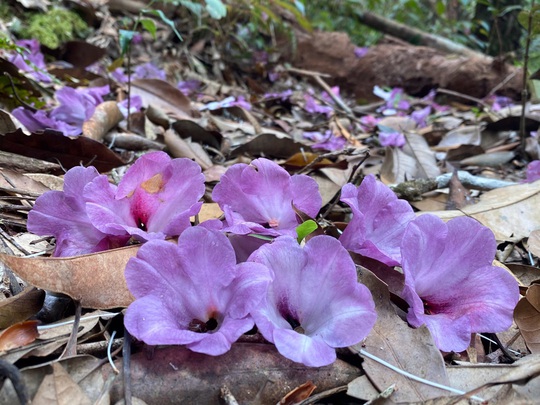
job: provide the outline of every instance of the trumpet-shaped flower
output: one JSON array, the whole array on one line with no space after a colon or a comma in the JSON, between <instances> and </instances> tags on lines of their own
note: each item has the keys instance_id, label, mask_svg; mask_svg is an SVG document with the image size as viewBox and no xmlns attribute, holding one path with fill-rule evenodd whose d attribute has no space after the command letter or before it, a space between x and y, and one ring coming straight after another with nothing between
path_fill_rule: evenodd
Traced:
<instances>
[{"instance_id":1,"label":"trumpet-shaped flower","mask_svg":"<svg viewBox=\"0 0 540 405\"><path fill-rule=\"evenodd\" d=\"M64 179L64 191L50 191L45 193L37 199L33 209L29 212L27 226L29 231L39 235L53 235L56 240L56 246L54 256L72 256L100 251L123 245L129 238L115 237L103 233L93 226L86 212L86 201L83 195L85 186L97 178L101 177L105 178L105 187L113 187L107 183L106 176L100 176L94 167L85 168L76 166L67 172Z\"/></svg>"},{"instance_id":2,"label":"trumpet-shaped flower","mask_svg":"<svg viewBox=\"0 0 540 405\"><path fill-rule=\"evenodd\" d=\"M346 184L342 189L341 200L351 207L353 214L353 218L347 226L340 238L341 243L349 250L359 254L379 261L390 266L399 265L401 260L400 249L401 239L407 225L415 216L408 202L398 199L392 190L382 183L377 181L373 175L365 176L360 186L356 187L351 184Z\"/></svg>"},{"instance_id":3,"label":"trumpet-shaped flower","mask_svg":"<svg viewBox=\"0 0 540 405\"><path fill-rule=\"evenodd\" d=\"M212 355L224 354L238 338L253 327L254 323L248 312L254 310L264 296L271 280L270 272L266 267L257 263L236 264L234 252L226 236L219 232L197 226L186 230L178 239L178 245L164 241L151 241L142 246L137 255L128 262L125 272L128 287L136 299L128 308L125 317L125 325L132 335L150 345L167 344L181 344L196 352Z\"/></svg>"},{"instance_id":4,"label":"trumpet-shaped flower","mask_svg":"<svg viewBox=\"0 0 540 405\"><path fill-rule=\"evenodd\" d=\"M261 158L252 161L250 165L242 164L236 164L230 167L215 187L212 196L219 205L225 214L226 224L224 231L241 235L253 233L271 236L288 235L297 237L295 229L299 223L294 208L312 217L316 216L322 205L322 199L318 191L318 185L313 179L305 175L296 175L290 176L287 171L268 159Z\"/></svg>"},{"instance_id":5,"label":"trumpet-shaped flower","mask_svg":"<svg viewBox=\"0 0 540 405\"><path fill-rule=\"evenodd\" d=\"M268 289L266 297L257 308L251 313L259 330L267 340L274 343L280 353L291 360L315 367L331 364L336 358L335 348L356 344L366 337L375 323L376 317L373 300L369 291L365 286L358 283L355 265L347 252L336 239L328 236L316 236L309 240L303 249L292 237L282 236L270 243L264 245L251 255L248 262L255 262L263 264L274 272L274 278Z\"/></svg>"},{"instance_id":6,"label":"trumpet-shaped flower","mask_svg":"<svg viewBox=\"0 0 540 405\"><path fill-rule=\"evenodd\" d=\"M461 352L468 347L473 332L501 332L511 326L514 308L519 298L518 282L504 269L491 265L496 249L496 242L492 232L473 219L466 217L457 218L445 223L437 217L427 214L419 217L410 223L403 237L402 246L402 266L405 279L405 285L402 296L410 305L407 317L408 322L415 328L425 324L431 332L437 346L440 350Z\"/></svg>"},{"instance_id":7,"label":"trumpet-shaped flower","mask_svg":"<svg viewBox=\"0 0 540 405\"><path fill-rule=\"evenodd\" d=\"M205 192L204 178L199 165L188 159L171 159L165 152L154 152L143 155L127 171L116 189L107 186L108 182L104 177L97 178L85 188L86 209L92 224L102 232L112 235L131 235L140 240L163 239L168 236L177 236L190 226L190 217L198 213L202 204L199 200Z\"/></svg>"}]
</instances>

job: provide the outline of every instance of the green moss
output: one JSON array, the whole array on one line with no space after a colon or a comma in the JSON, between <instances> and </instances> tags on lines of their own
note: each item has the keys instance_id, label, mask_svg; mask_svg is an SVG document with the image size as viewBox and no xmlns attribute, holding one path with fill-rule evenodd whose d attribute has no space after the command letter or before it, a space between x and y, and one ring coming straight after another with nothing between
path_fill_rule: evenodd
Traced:
<instances>
[{"instance_id":1,"label":"green moss","mask_svg":"<svg viewBox=\"0 0 540 405\"><path fill-rule=\"evenodd\" d=\"M58 47L64 42L74 39L76 37L83 37L89 27L79 15L69 10L57 8L54 8L44 14L35 14L30 17L28 24L21 32L22 36L26 38L34 38L38 39L40 43L50 48L54 49Z\"/></svg>"}]
</instances>

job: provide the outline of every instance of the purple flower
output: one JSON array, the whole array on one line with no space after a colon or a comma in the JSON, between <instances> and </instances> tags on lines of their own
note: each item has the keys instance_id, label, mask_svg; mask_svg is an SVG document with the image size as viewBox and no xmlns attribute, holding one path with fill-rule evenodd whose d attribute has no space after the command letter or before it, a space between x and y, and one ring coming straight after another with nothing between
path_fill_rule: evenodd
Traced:
<instances>
[{"instance_id":1,"label":"purple flower","mask_svg":"<svg viewBox=\"0 0 540 405\"><path fill-rule=\"evenodd\" d=\"M29 52L24 54L24 56L18 53L13 54L8 60L15 65L19 69L24 72L30 73L30 75L34 80L49 84L52 80L47 71L44 56L40 51L40 43L35 39L31 39L29 40L21 40L16 42L16 45L26 48Z\"/></svg>"},{"instance_id":2,"label":"purple flower","mask_svg":"<svg viewBox=\"0 0 540 405\"><path fill-rule=\"evenodd\" d=\"M177 87L184 95L188 96L198 91L201 86L201 82L198 80L191 79L193 80L181 81L178 83Z\"/></svg>"},{"instance_id":3,"label":"purple flower","mask_svg":"<svg viewBox=\"0 0 540 405\"><path fill-rule=\"evenodd\" d=\"M226 224L224 231L235 234L244 235L252 233L273 236L285 235L296 236L295 229L299 223L293 205L300 211L312 217L316 216L322 205L322 199L318 191L318 186L315 180L305 175L296 175L290 176L288 172L272 161L262 158L252 161L250 165L242 164L236 164L230 167L215 187L212 196L214 201L218 203L225 214Z\"/></svg>"},{"instance_id":4,"label":"purple flower","mask_svg":"<svg viewBox=\"0 0 540 405\"><path fill-rule=\"evenodd\" d=\"M103 102L102 96L109 94L110 90L108 85L101 87L75 89L68 87L62 88L55 93L55 96L60 105L49 112L39 110L35 112L19 107L13 111L13 115L29 130L33 132L48 129L58 130L67 136L76 136L81 134L83 123L89 119L93 114L97 105Z\"/></svg>"},{"instance_id":5,"label":"purple flower","mask_svg":"<svg viewBox=\"0 0 540 405\"><path fill-rule=\"evenodd\" d=\"M127 74L126 74L124 69L125 68L119 67L114 70L111 73L112 78L119 83L127 83L129 79Z\"/></svg>"},{"instance_id":6,"label":"purple flower","mask_svg":"<svg viewBox=\"0 0 540 405\"><path fill-rule=\"evenodd\" d=\"M339 150L343 148L347 142L346 138L340 137L334 135L331 130L327 130L323 135L321 132L315 131L311 132L306 130L303 134L304 138L309 139L316 143L311 148L318 149L325 149L331 151L335 150Z\"/></svg>"},{"instance_id":7,"label":"purple flower","mask_svg":"<svg viewBox=\"0 0 540 405\"><path fill-rule=\"evenodd\" d=\"M62 132L65 136L75 136L81 134L81 128L74 126L68 124L50 117L48 112L43 110L38 110L34 112L24 108L25 107L17 107L12 113L29 131L33 132L42 131L46 129L50 129Z\"/></svg>"},{"instance_id":8,"label":"purple flower","mask_svg":"<svg viewBox=\"0 0 540 405\"><path fill-rule=\"evenodd\" d=\"M164 70L160 69L152 63L149 62L135 67L134 74L135 78L140 79L157 79L166 80L166 74Z\"/></svg>"},{"instance_id":9,"label":"purple flower","mask_svg":"<svg viewBox=\"0 0 540 405\"><path fill-rule=\"evenodd\" d=\"M141 97L138 95L132 95L130 98L130 113L132 114L136 112L140 111L143 106L143 102ZM129 117L128 116L128 98L125 99L117 104L120 111L125 118Z\"/></svg>"},{"instance_id":10,"label":"purple flower","mask_svg":"<svg viewBox=\"0 0 540 405\"><path fill-rule=\"evenodd\" d=\"M335 104L335 103L331 96L326 92L322 92L321 95L321 99L325 102L329 104ZM340 89L339 86L335 86L331 88L331 91L334 95L339 97L340 93Z\"/></svg>"},{"instance_id":11,"label":"purple flower","mask_svg":"<svg viewBox=\"0 0 540 405\"><path fill-rule=\"evenodd\" d=\"M274 272L274 278L263 301L251 313L259 330L266 339L274 344L282 355L292 360L309 366L318 367L330 364L336 360L335 348L356 344L366 337L375 323L376 314L371 294L365 286L358 283L355 266L348 253L335 238L327 236L316 236L309 240L303 249L294 239L288 236L282 236L270 243L262 246L250 256L248 262L255 262L263 264Z\"/></svg>"},{"instance_id":12,"label":"purple flower","mask_svg":"<svg viewBox=\"0 0 540 405\"><path fill-rule=\"evenodd\" d=\"M293 92L291 89L280 92L268 93L264 93L263 99L265 100L274 99L278 99L282 101L287 101L292 96Z\"/></svg>"},{"instance_id":13,"label":"purple flower","mask_svg":"<svg viewBox=\"0 0 540 405\"><path fill-rule=\"evenodd\" d=\"M527 167L526 174L526 178L525 182L529 183L537 180L540 179L540 160L537 160L530 162Z\"/></svg>"},{"instance_id":14,"label":"purple flower","mask_svg":"<svg viewBox=\"0 0 540 405\"><path fill-rule=\"evenodd\" d=\"M57 241L54 256L72 256L100 251L115 247L122 246L128 238L111 237L95 228L86 213L86 201L83 195L85 187L92 181L103 176L107 188L109 187L106 176L100 175L94 167L85 168L81 167L74 167L65 174L64 181L64 191L49 191L38 197L33 208L29 213L27 227L29 231L39 235L53 235Z\"/></svg>"},{"instance_id":15,"label":"purple flower","mask_svg":"<svg viewBox=\"0 0 540 405\"><path fill-rule=\"evenodd\" d=\"M395 131L387 132L382 130L379 134L379 141L382 146L400 147L400 148L404 146L406 142L404 135L402 133Z\"/></svg>"},{"instance_id":16,"label":"purple flower","mask_svg":"<svg viewBox=\"0 0 540 405\"><path fill-rule=\"evenodd\" d=\"M111 92L108 85L107 85L100 87L74 89L70 87L65 87L59 90L55 93L55 97L59 101L60 106L52 110L50 114L51 118L67 123L82 130L82 126L84 122L91 118L94 113L96 106L103 102L103 97Z\"/></svg>"},{"instance_id":17,"label":"purple flower","mask_svg":"<svg viewBox=\"0 0 540 405\"><path fill-rule=\"evenodd\" d=\"M375 117L372 115L367 115L360 118L360 123L363 131L369 132L370 131L374 130L380 120L380 119Z\"/></svg>"},{"instance_id":18,"label":"purple flower","mask_svg":"<svg viewBox=\"0 0 540 405\"><path fill-rule=\"evenodd\" d=\"M323 106L318 103L310 94L305 94L304 97L305 101L305 105L304 107L307 112L314 114L325 114L328 118L332 115L333 111L334 111L332 107L328 106Z\"/></svg>"},{"instance_id":19,"label":"purple flower","mask_svg":"<svg viewBox=\"0 0 540 405\"><path fill-rule=\"evenodd\" d=\"M357 58L361 58L365 56L368 53L369 49L368 47L355 47L354 52L354 53Z\"/></svg>"},{"instance_id":20,"label":"purple flower","mask_svg":"<svg viewBox=\"0 0 540 405\"><path fill-rule=\"evenodd\" d=\"M380 111L385 115L393 115L397 114L401 111L408 110L410 107L410 103L404 99L405 96L403 88L394 88L390 91L386 91L378 86L374 86L374 94L379 97L385 100L385 105L377 110Z\"/></svg>"},{"instance_id":21,"label":"purple flower","mask_svg":"<svg viewBox=\"0 0 540 405\"><path fill-rule=\"evenodd\" d=\"M429 116L431 112L431 106L426 106L425 108L418 110L413 111L410 116L416 123L418 128L422 128L427 126L427 122L426 121Z\"/></svg>"},{"instance_id":22,"label":"purple flower","mask_svg":"<svg viewBox=\"0 0 540 405\"><path fill-rule=\"evenodd\" d=\"M142 156L127 171L117 188L109 187L106 177L98 177L85 188L86 208L88 215L94 226L104 233L111 235L131 235L140 240L161 239L171 236L177 236L190 226L190 217L198 213L202 204L199 200L205 192L204 178L199 165L187 158L171 159L165 152L152 152Z\"/></svg>"},{"instance_id":23,"label":"purple flower","mask_svg":"<svg viewBox=\"0 0 540 405\"><path fill-rule=\"evenodd\" d=\"M253 328L254 323L249 313L254 310L264 296L271 280L268 269L257 263L236 264L234 251L224 234L197 226L186 230L179 238L178 245L164 241L151 241L142 246L137 255L128 262L125 272L128 287L136 299L128 308L124 322L131 335L151 345L168 344L183 344L193 351L216 356L227 352L239 336Z\"/></svg>"},{"instance_id":24,"label":"purple flower","mask_svg":"<svg viewBox=\"0 0 540 405\"><path fill-rule=\"evenodd\" d=\"M377 181L372 174L364 178L360 186L356 187L350 183L343 186L340 199L351 207L354 216L339 239L345 248L359 254L379 261L390 266L399 265L401 261L400 246L402 237L407 225L415 216L412 209L407 201L398 199L392 190L382 183Z\"/></svg>"},{"instance_id":25,"label":"purple flower","mask_svg":"<svg viewBox=\"0 0 540 405\"><path fill-rule=\"evenodd\" d=\"M443 351L464 351L469 345L472 332L502 332L512 325L513 311L519 299L519 289L516 280L505 270L492 264L496 249L496 242L492 232L474 219L466 217L455 218L446 223L436 216L425 214L411 222L404 233L401 247L405 285L402 296L410 305L407 317L408 322L415 328L425 324L430 331L438 348Z\"/></svg>"}]
</instances>

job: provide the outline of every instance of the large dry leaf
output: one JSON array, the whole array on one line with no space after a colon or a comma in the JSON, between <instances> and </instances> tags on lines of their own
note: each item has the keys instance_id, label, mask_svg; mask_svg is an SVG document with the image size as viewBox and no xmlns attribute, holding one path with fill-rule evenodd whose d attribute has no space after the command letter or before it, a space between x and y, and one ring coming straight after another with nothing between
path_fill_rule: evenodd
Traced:
<instances>
[{"instance_id":1,"label":"large dry leaf","mask_svg":"<svg viewBox=\"0 0 540 405\"><path fill-rule=\"evenodd\" d=\"M272 344L242 343L238 342L233 344L231 350L223 355L215 357L193 352L183 347L173 346L155 349L151 358L146 352L135 353L131 359L131 378L133 395L150 404L220 404L219 399L220 387L225 386L229 388L239 404L257 403L264 404L275 404L292 389L308 381L312 381L318 392L344 385L360 375L361 370L338 359L331 365L317 368L309 367L291 361L280 355ZM111 398L113 403L123 397L121 375L116 381L111 392ZM106 377L112 372L109 364L101 368ZM254 402L259 394L258 401Z\"/></svg>"},{"instance_id":2,"label":"large dry leaf","mask_svg":"<svg viewBox=\"0 0 540 405\"><path fill-rule=\"evenodd\" d=\"M514 311L514 319L519 328L522 335L529 349L532 353L540 353L540 284L534 284L529 287L527 291L526 296L519 301Z\"/></svg>"},{"instance_id":3,"label":"large dry leaf","mask_svg":"<svg viewBox=\"0 0 540 405\"><path fill-rule=\"evenodd\" d=\"M14 132L0 136L0 150L13 153L24 156L61 164L65 170L81 165L94 165L98 171L104 172L125 164L118 155L99 142L82 136L75 139L69 138L58 132L52 131L44 131L44 133L34 134L27 136L20 129Z\"/></svg>"},{"instance_id":4,"label":"large dry leaf","mask_svg":"<svg viewBox=\"0 0 540 405\"><path fill-rule=\"evenodd\" d=\"M20 277L34 286L50 291L65 294L81 302L82 307L105 309L120 307L126 307L134 300L127 287L124 276L124 270L128 260L136 255L140 246L130 246L122 248L74 257L58 258L23 258L15 256L0 254L0 261L7 265Z\"/></svg>"},{"instance_id":5,"label":"large dry leaf","mask_svg":"<svg viewBox=\"0 0 540 405\"><path fill-rule=\"evenodd\" d=\"M171 155L176 158L187 158L193 160L200 165L203 170L205 170L213 166L213 164L208 154L203 148L201 144L193 142L188 138L184 139L172 130L169 129L164 132L164 140Z\"/></svg>"},{"instance_id":6,"label":"large dry leaf","mask_svg":"<svg viewBox=\"0 0 540 405\"><path fill-rule=\"evenodd\" d=\"M532 254L533 254L538 257L540 257L540 229L534 231L529 235L528 244L528 248Z\"/></svg>"},{"instance_id":7,"label":"large dry leaf","mask_svg":"<svg viewBox=\"0 0 540 405\"><path fill-rule=\"evenodd\" d=\"M132 95L139 95L143 101L143 106L147 108L150 105L160 108L173 117L177 119L191 119L191 102L181 91L167 82L159 79L141 79L132 81L131 91Z\"/></svg>"},{"instance_id":8,"label":"large dry leaf","mask_svg":"<svg viewBox=\"0 0 540 405\"><path fill-rule=\"evenodd\" d=\"M266 156L276 158L282 158L286 159L297 153L302 151L306 152L310 152L311 148L288 137L280 137L274 134L264 133L254 138L235 149L231 153L231 157L235 157L246 153L253 156Z\"/></svg>"},{"instance_id":9,"label":"large dry leaf","mask_svg":"<svg viewBox=\"0 0 540 405\"><path fill-rule=\"evenodd\" d=\"M50 190L43 183L36 181L25 175L15 171L4 168L0 168L0 186L3 190L8 191L12 188L15 193L30 194L39 195Z\"/></svg>"},{"instance_id":10,"label":"large dry leaf","mask_svg":"<svg viewBox=\"0 0 540 405\"><path fill-rule=\"evenodd\" d=\"M42 307L45 296L44 290L39 290L33 287L29 287L19 294L9 298L0 301L0 329L6 328L18 322L23 321L36 314Z\"/></svg>"},{"instance_id":11,"label":"large dry leaf","mask_svg":"<svg viewBox=\"0 0 540 405\"><path fill-rule=\"evenodd\" d=\"M462 210L442 211L436 211L430 212L444 220L466 215L475 219L492 230L497 240L506 241L518 241L529 236L532 231L540 228L540 188L540 181L532 183L521 184L492 190L483 194L477 204L466 206Z\"/></svg>"},{"instance_id":12,"label":"large dry leaf","mask_svg":"<svg viewBox=\"0 0 540 405\"><path fill-rule=\"evenodd\" d=\"M396 313L391 303L387 286L370 271L363 268L359 280L369 288L374 298L378 317L375 326L363 343L350 348L357 353L362 349L401 369L425 379L445 385L449 384L443 359L440 352L435 345L428 329L424 326L417 329L410 328ZM395 402L410 402L430 399L445 395L445 391L411 380L364 356L363 368L371 382L372 382L380 392L395 384L396 390L391 398Z\"/></svg>"}]
</instances>

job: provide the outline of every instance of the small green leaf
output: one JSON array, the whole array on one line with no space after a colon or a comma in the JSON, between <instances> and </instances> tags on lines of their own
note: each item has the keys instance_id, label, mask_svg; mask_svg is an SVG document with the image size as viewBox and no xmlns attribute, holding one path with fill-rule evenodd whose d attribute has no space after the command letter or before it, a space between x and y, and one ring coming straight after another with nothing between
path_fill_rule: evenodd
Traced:
<instances>
[{"instance_id":1,"label":"small green leaf","mask_svg":"<svg viewBox=\"0 0 540 405\"><path fill-rule=\"evenodd\" d=\"M140 22L144 29L150 33L154 39L156 39L156 35L157 29L154 20L150 19L141 19Z\"/></svg>"},{"instance_id":2,"label":"small green leaf","mask_svg":"<svg viewBox=\"0 0 540 405\"><path fill-rule=\"evenodd\" d=\"M193 2L188 0L181 0L180 3L182 6L186 8L198 17L201 17L202 11L202 5Z\"/></svg>"},{"instance_id":3,"label":"small green leaf","mask_svg":"<svg viewBox=\"0 0 540 405\"><path fill-rule=\"evenodd\" d=\"M206 9L209 13L212 18L218 20L226 16L227 15L227 11L226 7L221 0L205 0L206 4Z\"/></svg>"},{"instance_id":4,"label":"small green leaf","mask_svg":"<svg viewBox=\"0 0 540 405\"><path fill-rule=\"evenodd\" d=\"M297 239L299 244L306 237L313 232L318 228L318 226L316 222L310 219L300 224L296 229L296 230L298 237Z\"/></svg>"},{"instance_id":5,"label":"small green leaf","mask_svg":"<svg viewBox=\"0 0 540 405\"><path fill-rule=\"evenodd\" d=\"M166 17L162 11L160 10L144 10L141 12L148 14L154 15L159 17L165 24L169 25L169 26L181 41L183 41L183 39L179 32L177 30L173 21Z\"/></svg>"},{"instance_id":6,"label":"small green leaf","mask_svg":"<svg viewBox=\"0 0 540 405\"><path fill-rule=\"evenodd\" d=\"M119 41L121 52L122 56L123 55L127 54L129 47L130 44L133 38L137 32L135 31L124 30L120 29L119 32Z\"/></svg>"}]
</instances>

